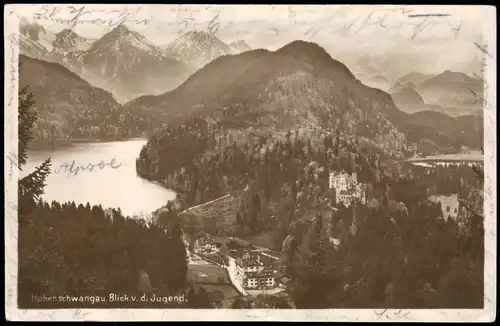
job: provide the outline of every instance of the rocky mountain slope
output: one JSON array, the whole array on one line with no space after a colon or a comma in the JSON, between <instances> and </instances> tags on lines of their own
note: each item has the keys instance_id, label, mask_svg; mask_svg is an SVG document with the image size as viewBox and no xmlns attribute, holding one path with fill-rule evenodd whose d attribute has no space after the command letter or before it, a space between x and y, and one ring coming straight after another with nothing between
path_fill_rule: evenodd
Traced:
<instances>
[{"instance_id":1,"label":"rocky mountain slope","mask_svg":"<svg viewBox=\"0 0 500 326\"><path fill-rule=\"evenodd\" d=\"M109 32L93 43L89 49L80 53L71 64L75 72L82 76L96 86L111 90L118 100L123 101L129 100L144 94L157 94L176 87L189 73L185 64L177 60L166 56L160 48L153 44L140 34L130 30L123 24Z\"/></svg>"},{"instance_id":2,"label":"rocky mountain slope","mask_svg":"<svg viewBox=\"0 0 500 326\"><path fill-rule=\"evenodd\" d=\"M73 55L75 53L79 53L88 50L92 44L95 40L85 38L79 35L70 29L64 29L55 35L55 39L52 43L52 54L56 54L63 58Z\"/></svg>"}]
</instances>

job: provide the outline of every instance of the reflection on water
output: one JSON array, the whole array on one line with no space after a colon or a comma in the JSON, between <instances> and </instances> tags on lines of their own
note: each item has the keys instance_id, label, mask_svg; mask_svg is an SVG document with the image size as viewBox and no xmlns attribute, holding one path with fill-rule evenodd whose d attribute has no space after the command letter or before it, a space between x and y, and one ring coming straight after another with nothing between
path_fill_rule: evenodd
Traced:
<instances>
[{"instance_id":1,"label":"reflection on water","mask_svg":"<svg viewBox=\"0 0 500 326\"><path fill-rule=\"evenodd\" d=\"M50 201L55 200L60 202L75 201L76 205L89 203L95 205L101 204L103 208L120 208L124 214L130 215L141 214L148 214L162 206L169 200L175 198L175 193L138 177L135 170L135 160L138 156L141 148L146 142L145 140L132 140L116 142L78 144L72 147L51 151L33 151L28 154L28 162L21 175L26 175L43 162L48 157L52 158L52 172L47 179L43 200ZM72 165L74 170L78 167L82 167L77 174L63 173L66 166L67 172ZM60 173L53 173L56 169ZM89 165L96 166L90 169ZM113 167L109 165L113 161Z\"/></svg>"}]
</instances>

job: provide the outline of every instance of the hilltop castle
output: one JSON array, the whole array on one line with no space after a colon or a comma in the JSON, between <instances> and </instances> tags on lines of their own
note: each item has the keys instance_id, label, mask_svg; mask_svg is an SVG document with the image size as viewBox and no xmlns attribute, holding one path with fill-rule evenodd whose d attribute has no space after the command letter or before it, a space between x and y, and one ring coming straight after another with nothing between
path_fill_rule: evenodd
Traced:
<instances>
[{"instance_id":1,"label":"hilltop castle","mask_svg":"<svg viewBox=\"0 0 500 326\"><path fill-rule=\"evenodd\" d=\"M338 204L342 203L347 207L351 205L355 199L359 200L362 204L366 202L366 192L364 184L358 183L357 178L357 174L353 173L350 175L343 171L340 173L330 172L329 179L329 188L335 190L336 203Z\"/></svg>"}]
</instances>

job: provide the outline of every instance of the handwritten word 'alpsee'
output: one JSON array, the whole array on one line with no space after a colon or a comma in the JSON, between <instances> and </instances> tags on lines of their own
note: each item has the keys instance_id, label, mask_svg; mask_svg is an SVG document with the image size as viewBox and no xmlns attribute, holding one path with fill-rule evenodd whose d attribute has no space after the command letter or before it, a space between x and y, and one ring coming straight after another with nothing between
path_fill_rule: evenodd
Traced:
<instances>
[{"instance_id":1,"label":"handwritten word 'alpsee'","mask_svg":"<svg viewBox=\"0 0 500 326\"><path fill-rule=\"evenodd\" d=\"M36 20L45 20L74 26L78 24L90 24L99 25L105 27L117 27L125 23L141 25L147 25L152 21L152 17L139 20L140 19L131 19L129 11L126 9L90 9L85 6L57 5L43 5L41 11L33 14L33 18Z\"/></svg>"},{"instance_id":2,"label":"handwritten word 'alpsee'","mask_svg":"<svg viewBox=\"0 0 500 326\"><path fill-rule=\"evenodd\" d=\"M94 163L82 164L76 164L75 159L70 163L65 163L60 165L59 169L55 169L53 173L59 173L63 172L68 173L68 177L78 175L79 172L84 171L92 172L97 169L102 170L107 167L111 167L112 169L116 169L120 168L123 164L121 163L116 166L116 159L114 158L109 162L105 162L101 160L100 162L93 164Z\"/></svg>"}]
</instances>

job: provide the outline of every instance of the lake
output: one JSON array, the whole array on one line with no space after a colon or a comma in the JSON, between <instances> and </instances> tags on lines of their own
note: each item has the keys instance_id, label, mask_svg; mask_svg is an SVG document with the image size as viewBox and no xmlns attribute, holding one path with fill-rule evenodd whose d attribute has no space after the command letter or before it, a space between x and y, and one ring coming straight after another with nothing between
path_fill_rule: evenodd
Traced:
<instances>
[{"instance_id":1,"label":"lake","mask_svg":"<svg viewBox=\"0 0 500 326\"><path fill-rule=\"evenodd\" d=\"M168 200L175 199L175 192L136 176L135 161L146 140L139 140L96 143L80 143L73 146L51 151L30 151L28 155L28 162L21 175L26 175L43 162L46 158L51 157L52 161L51 173L46 182L45 193L42 198L50 203L53 200L60 202L74 201L77 205L81 203L85 205L88 201L92 205L101 204L103 208L120 208L123 213L130 216L137 215L144 216L166 204Z\"/></svg>"}]
</instances>

